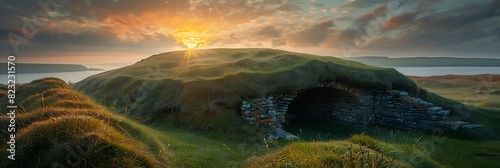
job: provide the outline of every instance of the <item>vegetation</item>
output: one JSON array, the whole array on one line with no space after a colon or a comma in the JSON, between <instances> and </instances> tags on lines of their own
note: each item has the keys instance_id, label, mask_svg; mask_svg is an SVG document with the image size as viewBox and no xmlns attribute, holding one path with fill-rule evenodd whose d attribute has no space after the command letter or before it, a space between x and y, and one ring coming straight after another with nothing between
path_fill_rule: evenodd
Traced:
<instances>
[{"instance_id":1,"label":"vegetation","mask_svg":"<svg viewBox=\"0 0 500 168\"><path fill-rule=\"evenodd\" d=\"M475 75L471 76L457 75L448 75L444 76L420 77L409 77L413 80L421 87L438 94L444 97L458 101L467 104L481 107L490 108L500 108L500 75Z\"/></svg>"},{"instance_id":2,"label":"vegetation","mask_svg":"<svg viewBox=\"0 0 500 168\"><path fill-rule=\"evenodd\" d=\"M107 166L118 167L132 167L136 166L153 167L165 165L153 156L145 144L133 137L139 136L123 128L131 128L129 123L123 122L117 119L116 115L105 110L80 93L70 90L63 80L48 78L34 81L29 84L18 86L17 93L20 106L16 115L16 161L12 161L2 158L0 165L16 167L43 167L63 165L67 167L103 167ZM1 115L0 124L5 129L9 123L9 116ZM2 107L7 107L5 92L2 97ZM9 146L3 142L0 149L5 152ZM8 132L1 132L1 137L9 137ZM7 143L8 139L1 138Z\"/></svg>"},{"instance_id":3,"label":"vegetation","mask_svg":"<svg viewBox=\"0 0 500 168\"><path fill-rule=\"evenodd\" d=\"M300 89L314 87L319 81L330 80L336 80L348 85L369 88L406 90L411 94L457 112L464 111L462 104L442 98L419 88L413 81L393 69L369 66L359 63L331 57L326 57L269 49L208 49L192 51L176 51L152 56L133 65L105 72L88 78L76 84L74 88L91 96L106 106L116 108L116 111L140 121L150 121L150 120L175 122L188 127L203 130L218 130L223 132L233 128L238 128L243 123L237 112L243 99L259 97L276 93L293 93Z\"/></svg>"},{"instance_id":4,"label":"vegetation","mask_svg":"<svg viewBox=\"0 0 500 168\"><path fill-rule=\"evenodd\" d=\"M96 75L74 85L75 89L89 94L92 98L72 88L59 79L47 78L17 86L18 111L16 115L18 131L16 135L16 162L0 159L0 165L5 166L45 167L57 164L82 167L375 167L494 167L499 165L500 137L500 110L467 106L452 100L454 95L443 95L450 99L443 98L416 86L429 88L416 79L416 83L392 69L372 67L357 63L329 57L322 57L276 50L260 49L214 49L197 51L191 54L192 60L185 61L185 52L172 52L153 56L130 66ZM455 116L481 124L484 128L467 131L452 131L427 133L398 130L376 126L367 128L312 121L303 125L288 126L286 130L300 136L301 140L293 141L267 139L259 130L252 128L240 118L237 109L243 99L278 93L293 92L298 89L312 87L320 80L336 80L353 86L402 90L454 111ZM0 109L7 106L5 86L0 85ZM0 125L5 128L10 118L1 115ZM0 132L3 142L8 141L6 132ZM1 143L0 150L6 151L6 143ZM459 89L467 86L453 86Z\"/></svg>"},{"instance_id":5,"label":"vegetation","mask_svg":"<svg viewBox=\"0 0 500 168\"><path fill-rule=\"evenodd\" d=\"M357 134L346 140L334 140L319 142L298 142L292 143L277 151L269 153L263 156L252 159L246 163L248 167L333 167L411 167L415 166L420 167L428 166L437 167L443 167L429 157L422 151L412 146L408 148L400 148L404 145L389 144L376 140L363 134ZM396 153L397 150L406 150L402 153ZM403 159L403 162L397 159Z\"/></svg>"},{"instance_id":6,"label":"vegetation","mask_svg":"<svg viewBox=\"0 0 500 168\"><path fill-rule=\"evenodd\" d=\"M17 86L18 111L16 115L16 161L10 161L4 158L0 159L0 165L16 167L51 167L55 166L70 167L190 167L223 167L239 165L248 157L258 155L266 150L260 139L254 139L253 137L264 137L251 127L241 127L240 132L232 135L200 134L180 129L169 123L161 122L145 125L111 112L83 94L70 89L62 80L53 78L45 78L26 84ZM2 143L0 148L3 152L9 147L5 142L9 141L7 132L1 131ZM1 107L7 107L6 86L0 85L2 102ZM0 118L0 124L2 128L7 128L10 118L2 114ZM276 145L270 144L268 149L275 149Z\"/></svg>"}]
</instances>

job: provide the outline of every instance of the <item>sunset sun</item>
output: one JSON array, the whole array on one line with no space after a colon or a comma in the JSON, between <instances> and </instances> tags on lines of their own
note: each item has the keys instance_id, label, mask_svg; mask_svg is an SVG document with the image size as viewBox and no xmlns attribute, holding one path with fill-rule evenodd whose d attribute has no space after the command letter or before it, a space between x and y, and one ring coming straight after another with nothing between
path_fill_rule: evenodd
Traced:
<instances>
[{"instance_id":1,"label":"sunset sun","mask_svg":"<svg viewBox=\"0 0 500 168\"><path fill-rule=\"evenodd\" d=\"M172 33L173 37L175 38L177 42L181 44L189 50L193 50L198 48L206 46L209 40L209 39L206 34L201 32L195 31L180 31L178 32Z\"/></svg>"},{"instance_id":2,"label":"sunset sun","mask_svg":"<svg viewBox=\"0 0 500 168\"><path fill-rule=\"evenodd\" d=\"M201 46L202 45L204 45L204 42L199 38L187 38L185 39L181 39L181 43L187 48L191 50L195 49Z\"/></svg>"}]
</instances>

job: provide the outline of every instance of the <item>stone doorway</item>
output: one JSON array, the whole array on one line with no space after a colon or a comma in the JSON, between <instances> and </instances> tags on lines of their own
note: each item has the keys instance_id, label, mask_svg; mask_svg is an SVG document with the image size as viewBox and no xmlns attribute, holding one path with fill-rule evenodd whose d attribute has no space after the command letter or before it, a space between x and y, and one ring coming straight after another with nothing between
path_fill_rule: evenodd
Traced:
<instances>
[{"instance_id":1,"label":"stone doorway","mask_svg":"<svg viewBox=\"0 0 500 168\"><path fill-rule=\"evenodd\" d=\"M351 112L354 110L358 110L361 105L361 100L345 91L329 87L319 87L300 92L288 107L286 115L285 127L291 124L297 124L301 125L305 124L318 123L351 123L352 118L357 118L356 114Z\"/></svg>"},{"instance_id":2,"label":"stone doorway","mask_svg":"<svg viewBox=\"0 0 500 168\"><path fill-rule=\"evenodd\" d=\"M365 126L376 124L391 126L401 129L409 130L424 131L429 132L444 129L453 129L473 127L481 127L479 125L461 121L447 121L450 112L421 99L409 96L407 92L395 90L382 90L364 89L350 86L337 82L333 81L331 82L321 82L314 87L299 90L293 94L276 94L260 98L255 98L244 100L241 107L241 114L244 120L248 121L250 125L256 128L264 129L266 134L271 138L298 139L295 135L290 134L283 130L284 126L291 124L303 124L303 122L314 124L321 122Z\"/></svg>"}]
</instances>

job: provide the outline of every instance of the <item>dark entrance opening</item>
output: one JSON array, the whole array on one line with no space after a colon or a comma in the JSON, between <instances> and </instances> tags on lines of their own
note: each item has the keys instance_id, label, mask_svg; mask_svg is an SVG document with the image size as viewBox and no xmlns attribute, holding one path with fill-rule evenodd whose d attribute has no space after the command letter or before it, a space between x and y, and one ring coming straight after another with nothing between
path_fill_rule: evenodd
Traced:
<instances>
[{"instance_id":1,"label":"dark entrance opening","mask_svg":"<svg viewBox=\"0 0 500 168\"><path fill-rule=\"evenodd\" d=\"M352 125L347 122L351 116L350 113L353 108L360 105L360 101L353 95L341 90L333 88L323 87L325 88L315 88L304 91L298 94L294 101L289 106L286 116L286 122L284 126L285 130L293 134L298 135L305 139L314 138L322 135L325 136L334 132L344 132L346 131L345 127L352 127Z\"/></svg>"}]
</instances>

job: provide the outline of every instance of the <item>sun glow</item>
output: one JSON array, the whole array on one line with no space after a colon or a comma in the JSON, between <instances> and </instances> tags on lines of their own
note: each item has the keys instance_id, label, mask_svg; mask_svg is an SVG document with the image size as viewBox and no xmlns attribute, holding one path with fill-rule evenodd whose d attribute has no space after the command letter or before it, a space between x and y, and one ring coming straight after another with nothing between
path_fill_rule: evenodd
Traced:
<instances>
[{"instance_id":1,"label":"sun glow","mask_svg":"<svg viewBox=\"0 0 500 168\"><path fill-rule=\"evenodd\" d=\"M193 50L202 47L206 46L209 41L208 35L207 35L204 33L199 32L195 31L179 31L172 34L174 38L175 38L177 42L182 44L187 48L190 50Z\"/></svg>"}]
</instances>

